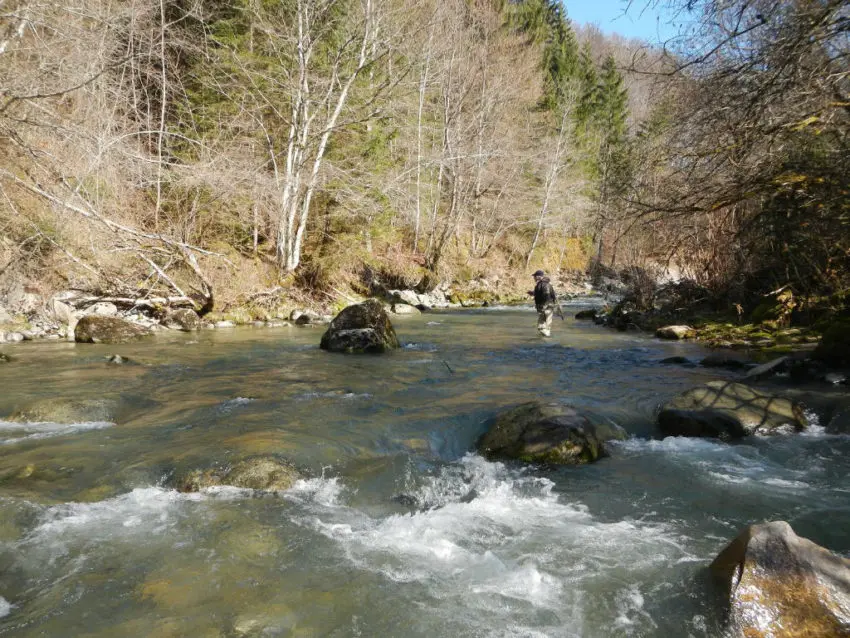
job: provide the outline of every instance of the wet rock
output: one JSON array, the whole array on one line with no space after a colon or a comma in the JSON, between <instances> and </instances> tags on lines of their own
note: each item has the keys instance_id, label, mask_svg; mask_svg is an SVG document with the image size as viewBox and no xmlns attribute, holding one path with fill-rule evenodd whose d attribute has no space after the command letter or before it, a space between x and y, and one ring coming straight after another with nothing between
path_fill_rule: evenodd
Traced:
<instances>
[{"instance_id":1,"label":"wet rock","mask_svg":"<svg viewBox=\"0 0 850 638\"><path fill-rule=\"evenodd\" d=\"M669 365L693 365L691 361L685 357L681 356L672 356L659 361L660 364Z\"/></svg>"},{"instance_id":2,"label":"wet rock","mask_svg":"<svg viewBox=\"0 0 850 638\"><path fill-rule=\"evenodd\" d=\"M670 436L714 437L724 439L734 439L756 434L781 434L805 429L808 424L799 403L737 383L716 381L688 391L665 404L658 415L658 424L664 434Z\"/></svg>"},{"instance_id":3,"label":"wet rock","mask_svg":"<svg viewBox=\"0 0 850 638\"><path fill-rule=\"evenodd\" d=\"M833 373L827 373L824 377L824 381L830 384L834 385L838 385L847 384L847 378L845 374L839 373L831 372Z\"/></svg>"},{"instance_id":4,"label":"wet rock","mask_svg":"<svg viewBox=\"0 0 850 638\"><path fill-rule=\"evenodd\" d=\"M680 340L690 338L694 336L694 330L690 326L682 325L671 325L657 328L655 336L662 339L673 340Z\"/></svg>"},{"instance_id":5,"label":"wet rock","mask_svg":"<svg viewBox=\"0 0 850 638\"><path fill-rule=\"evenodd\" d=\"M229 320L221 320L223 321L218 321L214 323L214 327L218 329L234 328L236 324Z\"/></svg>"},{"instance_id":6,"label":"wet rock","mask_svg":"<svg viewBox=\"0 0 850 638\"><path fill-rule=\"evenodd\" d=\"M574 317L577 320L592 320L596 319L597 315L599 314L597 309L588 309L577 312Z\"/></svg>"},{"instance_id":7,"label":"wet rock","mask_svg":"<svg viewBox=\"0 0 850 638\"><path fill-rule=\"evenodd\" d=\"M721 368L735 370L746 368L751 362L737 355L726 353L713 353L704 358L700 362L701 366L715 368Z\"/></svg>"},{"instance_id":8,"label":"wet rock","mask_svg":"<svg viewBox=\"0 0 850 638\"><path fill-rule=\"evenodd\" d=\"M833 366L850 366L850 319L841 319L836 321L825 330L820 343L812 354L813 358L822 361L828 365Z\"/></svg>"},{"instance_id":9,"label":"wet rock","mask_svg":"<svg viewBox=\"0 0 850 638\"><path fill-rule=\"evenodd\" d=\"M4 353L0 353L0 363L9 363L13 361L13 357L10 356Z\"/></svg>"},{"instance_id":10,"label":"wet rock","mask_svg":"<svg viewBox=\"0 0 850 638\"><path fill-rule=\"evenodd\" d=\"M74 330L74 338L77 343L95 343L118 344L138 339L151 334L151 329L116 317L105 317L93 315L81 317Z\"/></svg>"},{"instance_id":11,"label":"wet rock","mask_svg":"<svg viewBox=\"0 0 850 638\"><path fill-rule=\"evenodd\" d=\"M747 371L743 378L746 380L753 381L765 378L788 371L791 360L790 356L782 356L766 363L755 367Z\"/></svg>"},{"instance_id":12,"label":"wet rock","mask_svg":"<svg viewBox=\"0 0 850 638\"><path fill-rule=\"evenodd\" d=\"M787 522L777 521L748 527L719 554L709 567L712 573L728 592L729 615L733 635L749 638L838 637L850 635L850 560L833 553L807 539L797 536Z\"/></svg>"},{"instance_id":13,"label":"wet rock","mask_svg":"<svg viewBox=\"0 0 850 638\"><path fill-rule=\"evenodd\" d=\"M316 312L309 310L293 310L290 316L290 320L296 325L312 325L324 323L323 316Z\"/></svg>"},{"instance_id":14,"label":"wet rock","mask_svg":"<svg viewBox=\"0 0 850 638\"><path fill-rule=\"evenodd\" d=\"M23 334L19 332L10 332L5 334L5 341L11 343L16 343L21 342L25 339Z\"/></svg>"},{"instance_id":15,"label":"wet rock","mask_svg":"<svg viewBox=\"0 0 850 638\"><path fill-rule=\"evenodd\" d=\"M198 330L201 328L201 318L193 309L187 308L180 308L172 311L167 314L163 322L166 327L187 332Z\"/></svg>"},{"instance_id":16,"label":"wet rock","mask_svg":"<svg viewBox=\"0 0 850 638\"><path fill-rule=\"evenodd\" d=\"M331 322L327 330L322 336L320 348L334 352L359 353L378 353L399 347L399 342L391 322L381 302L372 299L359 304L349 306L341 311Z\"/></svg>"},{"instance_id":17,"label":"wet rock","mask_svg":"<svg viewBox=\"0 0 850 638\"><path fill-rule=\"evenodd\" d=\"M501 458L516 459L528 462L575 465L593 462L605 455L604 441L627 438L622 428L611 425L595 425L571 407L558 404L533 401L517 406L498 415L489 431L482 436L477 445L479 453L488 458Z\"/></svg>"},{"instance_id":18,"label":"wet rock","mask_svg":"<svg viewBox=\"0 0 850 638\"><path fill-rule=\"evenodd\" d=\"M217 486L229 486L262 491L282 491L290 488L301 476L297 469L291 465L270 457L258 457L242 461L231 467L220 469L196 470L177 481L176 489L183 492L196 492L205 488Z\"/></svg>"},{"instance_id":19,"label":"wet rock","mask_svg":"<svg viewBox=\"0 0 850 638\"><path fill-rule=\"evenodd\" d=\"M129 359L117 354L107 356L107 363L118 365L126 364L129 363Z\"/></svg>"},{"instance_id":20,"label":"wet rock","mask_svg":"<svg viewBox=\"0 0 850 638\"><path fill-rule=\"evenodd\" d=\"M113 401L105 399L68 399L54 397L38 401L14 413L11 418L12 421L27 422L76 423L89 422L107 422L114 421L116 407Z\"/></svg>"}]
</instances>

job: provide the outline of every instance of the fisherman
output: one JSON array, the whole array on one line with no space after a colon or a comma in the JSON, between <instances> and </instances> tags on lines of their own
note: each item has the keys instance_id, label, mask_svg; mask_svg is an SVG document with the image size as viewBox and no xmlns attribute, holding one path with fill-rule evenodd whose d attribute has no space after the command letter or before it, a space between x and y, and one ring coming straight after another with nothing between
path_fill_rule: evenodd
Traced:
<instances>
[{"instance_id":1,"label":"fisherman","mask_svg":"<svg viewBox=\"0 0 850 638\"><path fill-rule=\"evenodd\" d=\"M551 333L551 324L553 316L556 312L563 320L563 313L558 305L555 291L548 278L543 270L537 270L533 275L535 282L535 287L533 291L529 291L529 294L533 294L536 308L538 315L538 323L537 327L538 331L542 336L549 337Z\"/></svg>"}]
</instances>

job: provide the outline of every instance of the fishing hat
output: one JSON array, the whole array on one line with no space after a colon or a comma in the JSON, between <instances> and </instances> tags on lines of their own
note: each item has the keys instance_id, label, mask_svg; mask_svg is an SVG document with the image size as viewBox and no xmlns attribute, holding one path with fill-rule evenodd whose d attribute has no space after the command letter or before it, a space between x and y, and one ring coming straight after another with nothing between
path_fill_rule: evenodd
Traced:
<instances>
[{"instance_id":1,"label":"fishing hat","mask_svg":"<svg viewBox=\"0 0 850 638\"><path fill-rule=\"evenodd\" d=\"M538 270L534 272L532 276L535 277L541 277L545 276L545 272L542 270Z\"/></svg>"}]
</instances>

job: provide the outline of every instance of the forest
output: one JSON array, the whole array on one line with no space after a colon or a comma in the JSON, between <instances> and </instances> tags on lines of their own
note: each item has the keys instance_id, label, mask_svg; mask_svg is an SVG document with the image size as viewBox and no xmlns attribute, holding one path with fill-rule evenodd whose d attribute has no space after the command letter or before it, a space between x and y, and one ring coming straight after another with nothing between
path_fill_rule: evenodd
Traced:
<instances>
[{"instance_id":1,"label":"forest","mask_svg":"<svg viewBox=\"0 0 850 638\"><path fill-rule=\"evenodd\" d=\"M458 288L485 279L493 295L520 296L536 267L565 278L592 272L631 273L653 282L665 277L691 280L718 311L752 310L768 295L789 290L808 321L846 314L850 280L850 153L848 148L850 15L841 0L668 0L663 5L686 25L667 43L630 40L571 24L568 5L552 0L92 0L70 3L4 0L0 12L0 296L22 290L45 298L67 288L112 298L190 300L201 312L243 310L256 317L294 299L329 307L382 286L426 291L445 281ZM638 12L660 0L623 5Z\"/></svg>"}]
</instances>

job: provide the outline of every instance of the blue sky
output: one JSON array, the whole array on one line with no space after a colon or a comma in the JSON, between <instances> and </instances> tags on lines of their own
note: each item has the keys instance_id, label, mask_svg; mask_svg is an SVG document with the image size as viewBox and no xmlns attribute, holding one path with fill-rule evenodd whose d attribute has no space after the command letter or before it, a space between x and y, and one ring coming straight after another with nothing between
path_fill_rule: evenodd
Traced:
<instances>
[{"instance_id":1,"label":"blue sky","mask_svg":"<svg viewBox=\"0 0 850 638\"><path fill-rule=\"evenodd\" d=\"M624 16L624 11L628 3L624 0L563 0L569 18L578 25L589 23L595 24L605 33L615 32L627 37L638 37L654 43L673 37L677 31L676 27L670 24L670 14L664 11L663 1L655 2L659 7L648 6L651 0L634 0Z\"/></svg>"}]
</instances>

